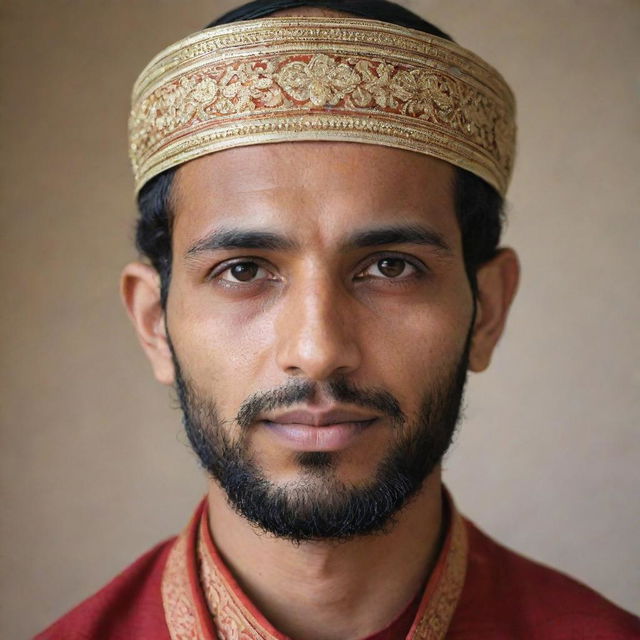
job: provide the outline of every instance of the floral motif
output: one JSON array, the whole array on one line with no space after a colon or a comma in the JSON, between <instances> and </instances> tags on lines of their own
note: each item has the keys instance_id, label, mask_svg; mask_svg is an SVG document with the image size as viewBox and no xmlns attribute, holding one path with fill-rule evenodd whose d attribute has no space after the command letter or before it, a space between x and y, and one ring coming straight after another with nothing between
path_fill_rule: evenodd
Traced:
<instances>
[{"instance_id":1,"label":"floral motif","mask_svg":"<svg viewBox=\"0 0 640 640\"><path fill-rule=\"evenodd\" d=\"M183 76L176 82L162 87L142 102L138 113L133 113L130 126L132 133L131 139L132 147L143 149L152 147L179 128L188 125L195 119L205 121L210 117L209 110L219 94L218 84L214 78L204 72Z\"/></svg>"},{"instance_id":2,"label":"floral motif","mask_svg":"<svg viewBox=\"0 0 640 640\"><path fill-rule=\"evenodd\" d=\"M392 82L392 77L396 69L394 65L381 61L375 66L365 60L350 60L362 78L362 83L350 94L353 105L358 108L370 107L373 103L383 109L396 109L398 105L397 97Z\"/></svg>"},{"instance_id":3,"label":"floral motif","mask_svg":"<svg viewBox=\"0 0 640 640\"><path fill-rule=\"evenodd\" d=\"M279 130L287 140L312 130L319 140L325 130L327 139L337 137L339 131L349 131L349 139L357 140L360 132L370 142L382 130L385 143L428 153L470 169L493 184L503 192L511 170L515 136L511 94L501 78L490 68L458 51L449 43L442 47L430 38L428 44L415 43L414 36L403 45L398 34L359 32L331 26L317 31L296 26L288 35L295 44L290 50L267 52L267 42L258 33L226 34L188 46L151 67L145 91L136 95L130 119L130 152L138 187L157 172L202 154L232 145L234 137L258 141L263 132L271 142ZM326 40L333 35L349 44L353 52L347 55L313 51L313 42ZM240 43L250 48L260 43L260 54L248 49L246 56L220 57L226 47L235 48ZM392 45L400 53L403 47L420 47L420 57L407 58L387 52ZM274 31L274 42L281 42L282 31ZM179 67L189 60L188 70L180 74ZM367 50L357 54L360 38ZM383 50L365 39L373 37ZM305 42L306 53L300 53L300 43ZM450 134L452 143L450 149L445 141ZM202 58L196 66L191 61ZM310 116L302 123L300 117Z\"/></svg>"},{"instance_id":4,"label":"floral motif","mask_svg":"<svg viewBox=\"0 0 640 640\"><path fill-rule=\"evenodd\" d=\"M241 113L254 110L259 106L275 108L284 104L284 98L281 90L276 83L274 77L274 61L268 61L263 65L255 65L251 63L242 63L236 67L229 67L220 81L222 97L215 104L215 109L220 114L235 113Z\"/></svg>"},{"instance_id":5,"label":"floral motif","mask_svg":"<svg viewBox=\"0 0 640 640\"><path fill-rule=\"evenodd\" d=\"M283 65L278 73L277 78L280 85L287 93L300 102L309 102L316 107L335 106L348 94L353 93L362 79L347 63L340 63L324 54L319 54L312 57L308 63L301 61L294 61Z\"/></svg>"},{"instance_id":6,"label":"floral motif","mask_svg":"<svg viewBox=\"0 0 640 640\"><path fill-rule=\"evenodd\" d=\"M340 62L324 54L318 54L307 61L283 59L241 63L222 70L213 68L203 72L186 75L159 89L140 104L132 129L138 132L137 141L146 139L151 143L181 127L191 124L194 120L205 122L218 115L241 114L254 111L258 108L283 109L292 107L291 97L304 107L335 107L343 103L345 107L360 109L381 109L427 120L434 123L448 124L483 146L492 147L491 130L503 119L484 95L468 89L462 82L429 70L399 68L383 61L373 64L369 61L351 58Z\"/></svg>"},{"instance_id":7,"label":"floral motif","mask_svg":"<svg viewBox=\"0 0 640 640\"><path fill-rule=\"evenodd\" d=\"M392 81L392 91L402 100L401 112L411 116L416 116L427 119L433 122L448 121L454 109L454 101L452 94L456 83L449 82L430 71L425 71L417 69L413 69L409 71L401 70L396 73Z\"/></svg>"}]
</instances>

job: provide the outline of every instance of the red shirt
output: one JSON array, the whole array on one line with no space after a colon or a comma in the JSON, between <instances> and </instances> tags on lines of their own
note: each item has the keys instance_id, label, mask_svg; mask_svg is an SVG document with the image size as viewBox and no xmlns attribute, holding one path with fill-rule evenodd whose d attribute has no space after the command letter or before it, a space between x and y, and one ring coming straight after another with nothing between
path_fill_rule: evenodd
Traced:
<instances>
[{"instance_id":1,"label":"red shirt","mask_svg":"<svg viewBox=\"0 0 640 640\"><path fill-rule=\"evenodd\" d=\"M425 590L390 626L366 640L401 640L405 638L445 638L449 640L511 640L515 639L548 640L623 640L640 638L640 618L622 610L587 587L561 573L524 558L492 540L466 519L459 518L465 540L463 578L457 596L451 558L457 552L450 531ZM214 637L231 638L224 630L224 620L217 617L215 625L209 610L206 589L198 587L193 600L166 578L173 571L181 572L188 585L194 579L198 564L194 551L201 552L204 547L188 546L188 533L196 540L204 512L202 506L185 534L159 545L140 558L105 587L37 636L35 640L181 640ZM286 638L262 618L234 582L227 595L243 605L243 614L255 624L240 640L252 638ZM170 634L166 609L172 597L180 615L177 627L174 615ZM202 631L191 625L190 615L201 616L206 629ZM195 560L187 566L178 559L192 557L176 553L181 545ZM210 570L230 573L217 556ZM439 602L427 621L423 616L435 599Z\"/></svg>"}]
</instances>

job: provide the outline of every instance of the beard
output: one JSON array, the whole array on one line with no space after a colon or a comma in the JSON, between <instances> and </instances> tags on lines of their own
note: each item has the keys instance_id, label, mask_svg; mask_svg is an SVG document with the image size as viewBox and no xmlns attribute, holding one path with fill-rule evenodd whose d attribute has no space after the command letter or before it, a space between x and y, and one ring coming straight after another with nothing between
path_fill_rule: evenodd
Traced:
<instances>
[{"instance_id":1,"label":"beard","mask_svg":"<svg viewBox=\"0 0 640 640\"><path fill-rule=\"evenodd\" d=\"M188 438L203 468L223 489L231 507L258 529L274 536L292 541L345 540L358 536L385 532L392 526L398 513L420 490L426 478L433 472L450 446L459 418L467 372L472 331L469 330L462 354L422 395L416 420L409 422L395 397L384 389L359 387L343 377L321 383L296 378L279 389L253 394L242 404L234 421L221 419L215 401L200 394L180 365L173 347L169 341L175 369L176 389ZM304 452L296 454L296 462L301 472L300 479L282 484L271 482L252 458L247 445L249 430L260 414L311 400L319 389L334 401L374 410L389 418L393 441L370 481L362 486L349 486L335 476L336 452Z\"/></svg>"}]
</instances>

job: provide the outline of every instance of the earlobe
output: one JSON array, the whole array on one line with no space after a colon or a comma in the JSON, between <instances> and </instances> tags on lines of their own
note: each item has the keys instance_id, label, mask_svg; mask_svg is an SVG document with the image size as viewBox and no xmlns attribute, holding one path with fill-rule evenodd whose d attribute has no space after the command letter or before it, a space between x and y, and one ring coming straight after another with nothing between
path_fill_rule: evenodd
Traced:
<instances>
[{"instance_id":1,"label":"earlobe","mask_svg":"<svg viewBox=\"0 0 640 640\"><path fill-rule=\"evenodd\" d=\"M504 330L509 310L517 290L520 270L517 255L512 249L504 248L499 250L495 257L481 266L477 272L478 293L476 318L475 322L469 359L469 370L476 372L481 372L489 366L494 349Z\"/></svg>"},{"instance_id":2,"label":"earlobe","mask_svg":"<svg viewBox=\"0 0 640 640\"><path fill-rule=\"evenodd\" d=\"M166 332L165 321L165 314L161 302L159 275L153 267L139 262L134 262L127 265L124 269L121 276L121 298L136 332L141 345L152 366L156 379L163 384L171 385L174 381L174 368Z\"/></svg>"}]
</instances>

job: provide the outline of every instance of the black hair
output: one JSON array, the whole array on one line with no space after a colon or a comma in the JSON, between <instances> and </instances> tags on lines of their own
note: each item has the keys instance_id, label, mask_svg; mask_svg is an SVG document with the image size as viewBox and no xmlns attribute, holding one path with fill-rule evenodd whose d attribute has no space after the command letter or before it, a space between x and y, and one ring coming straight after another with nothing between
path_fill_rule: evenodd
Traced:
<instances>
[{"instance_id":1,"label":"black hair","mask_svg":"<svg viewBox=\"0 0 640 640\"><path fill-rule=\"evenodd\" d=\"M210 27L233 22L260 18L281 10L293 8L310 6L337 10L357 16L392 23L426 32L452 41L451 37L432 24L426 21L407 9L393 2L386 0L254 0L226 13L207 26Z\"/></svg>"},{"instance_id":2,"label":"black hair","mask_svg":"<svg viewBox=\"0 0 640 640\"><path fill-rule=\"evenodd\" d=\"M477 293L476 271L481 265L495 256L500 239L504 214L504 201L495 188L482 179L463 169L455 166L454 199L456 216L460 227L465 267L474 297ZM172 250L171 240L172 222L171 199L171 187L176 168L171 168L148 181L139 192L138 199L139 214L136 231L136 246L141 253L148 258L159 275L161 284L161 304L165 308L171 276ZM452 41L451 37L436 27L405 8L387 0L255 0L230 11L211 23L206 27L263 17L284 9L307 6L332 9L370 19L379 20L415 29Z\"/></svg>"}]
</instances>

